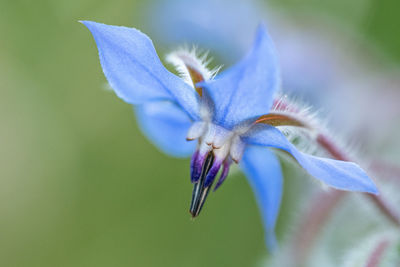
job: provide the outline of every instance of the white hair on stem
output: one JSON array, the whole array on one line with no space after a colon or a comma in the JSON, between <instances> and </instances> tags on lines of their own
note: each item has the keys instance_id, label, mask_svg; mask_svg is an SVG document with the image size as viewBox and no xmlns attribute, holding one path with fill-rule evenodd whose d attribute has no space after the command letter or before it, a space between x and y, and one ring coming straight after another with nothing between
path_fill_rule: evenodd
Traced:
<instances>
[{"instance_id":1,"label":"white hair on stem","mask_svg":"<svg viewBox=\"0 0 400 267\"><path fill-rule=\"evenodd\" d=\"M360 148L354 141L350 141L342 137L341 129L333 131L328 127L329 118L323 119L319 118L321 117L317 111L313 110L311 106L304 103L304 101L290 97L286 94L279 93L275 98L271 110L271 112L284 114L294 118L304 123L308 127L277 126L287 138L289 141L295 144L298 149L306 153L322 156L327 156L327 151L318 143L317 138L321 136L325 137L339 149L344 154L350 158L360 160L359 154Z\"/></svg>"},{"instance_id":2,"label":"white hair on stem","mask_svg":"<svg viewBox=\"0 0 400 267\"><path fill-rule=\"evenodd\" d=\"M198 51L194 45L190 50L187 46L183 46L177 50L170 53L166 55L166 61L174 66L178 72L179 76L187 83L193 87L195 86L193 83L188 67L192 68L194 70L202 76L205 81L213 79L220 69L222 67L217 67L213 69L209 69L208 66L213 59L208 57L208 52L206 51L204 52Z\"/></svg>"}]
</instances>

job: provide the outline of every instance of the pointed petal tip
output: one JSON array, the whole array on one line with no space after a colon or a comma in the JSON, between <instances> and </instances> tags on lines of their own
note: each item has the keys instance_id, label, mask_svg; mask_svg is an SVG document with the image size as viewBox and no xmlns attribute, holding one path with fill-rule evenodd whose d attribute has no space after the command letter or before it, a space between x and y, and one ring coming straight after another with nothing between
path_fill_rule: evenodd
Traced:
<instances>
[{"instance_id":1,"label":"pointed petal tip","mask_svg":"<svg viewBox=\"0 0 400 267\"><path fill-rule=\"evenodd\" d=\"M265 125L260 125L258 129L265 128L252 133L248 139L243 139L249 144L277 148L290 153L297 161L310 175L319 180L332 187L340 190L378 194L378 190L373 181L362 168L353 162L337 160L329 158L325 158L307 154L300 151L292 144L285 137L277 128Z\"/></svg>"},{"instance_id":2,"label":"pointed petal tip","mask_svg":"<svg viewBox=\"0 0 400 267\"><path fill-rule=\"evenodd\" d=\"M94 34L94 30L95 32L98 27L95 26L105 25L105 24L92 21L84 20L78 20L78 22L82 24L87 28L88 28L91 33Z\"/></svg>"},{"instance_id":3,"label":"pointed petal tip","mask_svg":"<svg viewBox=\"0 0 400 267\"><path fill-rule=\"evenodd\" d=\"M372 181L372 185L371 185L369 190L367 192L375 195L379 195L380 194L378 189L374 183Z\"/></svg>"},{"instance_id":4,"label":"pointed petal tip","mask_svg":"<svg viewBox=\"0 0 400 267\"><path fill-rule=\"evenodd\" d=\"M358 186L358 189L352 190L351 188L348 190L352 191L356 191L373 194L375 195L379 195L379 191L376 185L376 184L358 165L354 164L355 165L361 170L362 174L359 176L363 178Z\"/></svg>"},{"instance_id":5,"label":"pointed petal tip","mask_svg":"<svg viewBox=\"0 0 400 267\"><path fill-rule=\"evenodd\" d=\"M264 21L260 21L262 22L259 22L257 26L257 30L258 32L260 31L267 32L267 27L265 22Z\"/></svg>"},{"instance_id":6,"label":"pointed petal tip","mask_svg":"<svg viewBox=\"0 0 400 267\"><path fill-rule=\"evenodd\" d=\"M269 38L269 33L268 28L265 22L263 21L261 21L258 25L256 31L256 35L257 37L261 36L265 36Z\"/></svg>"},{"instance_id":7,"label":"pointed petal tip","mask_svg":"<svg viewBox=\"0 0 400 267\"><path fill-rule=\"evenodd\" d=\"M372 194L377 195L379 195L379 191L375 183L371 178L367 176L368 180L367 181L366 189L365 191Z\"/></svg>"},{"instance_id":8,"label":"pointed petal tip","mask_svg":"<svg viewBox=\"0 0 400 267\"><path fill-rule=\"evenodd\" d=\"M350 192L354 192L371 194L378 195L380 194L378 189L373 181L369 178L368 179L370 180L365 183L361 185L360 184L355 187L338 187L327 183L322 181L322 183L327 185L327 186L332 188L336 190L338 190ZM313 177L316 178L318 177Z\"/></svg>"},{"instance_id":9,"label":"pointed petal tip","mask_svg":"<svg viewBox=\"0 0 400 267\"><path fill-rule=\"evenodd\" d=\"M198 99L190 86L186 84L178 77L167 70L163 65L159 58L152 42L148 36L137 29L130 27L111 25L90 21L82 20L81 23L85 25L94 37L98 49L100 62L104 73L109 83L119 97L129 104L140 105L149 102L163 100L167 100L174 103L194 120L198 120Z\"/></svg>"},{"instance_id":10,"label":"pointed petal tip","mask_svg":"<svg viewBox=\"0 0 400 267\"><path fill-rule=\"evenodd\" d=\"M93 24L98 24L96 22L85 20L78 20L78 22L84 25L89 28L90 25Z\"/></svg>"},{"instance_id":11,"label":"pointed petal tip","mask_svg":"<svg viewBox=\"0 0 400 267\"><path fill-rule=\"evenodd\" d=\"M81 23L89 29L92 33L93 34L99 30L101 30L102 27L113 27L113 25L109 25L102 23L93 21L85 20L78 20L79 23ZM118 27L122 27L120 26L115 26Z\"/></svg>"},{"instance_id":12,"label":"pointed petal tip","mask_svg":"<svg viewBox=\"0 0 400 267\"><path fill-rule=\"evenodd\" d=\"M379 191L376 184L373 179L372 179L362 168L355 164L363 173L364 178L365 182L365 192L370 193L375 195L379 195Z\"/></svg>"},{"instance_id":13,"label":"pointed petal tip","mask_svg":"<svg viewBox=\"0 0 400 267\"><path fill-rule=\"evenodd\" d=\"M272 105L275 92L279 89L280 82L278 58L278 54L265 26L262 24L257 29L254 36L253 43L243 59L234 65L220 73L214 80L199 84L207 94L208 93L213 101L214 105L214 112L213 120L225 128L230 129L241 122L249 118L258 116L261 114L267 113Z\"/></svg>"}]
</instances>

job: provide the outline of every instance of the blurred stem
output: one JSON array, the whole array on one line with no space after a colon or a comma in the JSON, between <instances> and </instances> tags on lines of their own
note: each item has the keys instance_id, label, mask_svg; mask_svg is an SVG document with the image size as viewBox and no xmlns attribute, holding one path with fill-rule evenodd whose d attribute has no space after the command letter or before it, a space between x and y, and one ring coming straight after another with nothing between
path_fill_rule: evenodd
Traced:
<instances>
[{"instance_id":1,"label":"blurred stem","mask_svg":"<svg viewBox=\"0 0 400 267\"><path fill-rule=\"evenodd\" d=\"M395 182L400 183L400 167L391 164L383 161L379 159L375 159L371 161L369 168L369 169L375 173L380 174L382 175L379 177L383 177L389 180L391 180Z\"/></svg>"},{"instance_id":2,"label":"blurred stem","mask_svg":"<svg viewBox=\"0 0 400 267\"><path fill-rule=\"evenodd\" d=\"M367 195L372 201L389 220L397 226L400 226L400 219L399 215L385 200L381 195L376 196L378 195L367 194Z\"/></svg>"},{"instance_id":3,"label":"blurred stem","mask_svg":"<svg viewBox=\"0 0 400 267\"><path fill-rule=\"evenodd\" d=\"M400 226L400 218L396 211L383 199L382 195L376 195L365 193L372 201L390 221L399 226ZM330 153L335 159L346 161L351 161L329 138L322 134L317 135L317 143Z\"/></svg>"},{"instance_id":4,"label":"blurred stem","mask_svg":"<svg viewBox=\"0 0 400 267\"><path fill-rule=\"evenodd\" d=\"M367 267L377 267L379 266L381 262L382 256L389 244L389 241L385 239L385 240L380 241L376 247L375 247L367 261L366 266Z\"/></svg>"},{"instance_id":5,"label":"blurred stem","mask_svg":"<svg viewBox=\"0 0 400 267\"><path fill-rule=\"evenodd\" d=\"M312 202L305 214L293 243L293 258L295 265L303 265L307 259L309 253L318 234L324 225L329 219L339 201L348 193L344 191L335 190L328 192L320 192L314 197ZM316 142L322 147L335 159L346 161L351 161L343 151L336 146L334 142L330 140L327 136L320 133L317 135ZM396 211L384 201L381 195L366 194L385 216L396 225L400 226L400 218Z\"/></svg>"},{"instance_id":6,"label":"blurred stem","mask_svg":"<svg viewBox=\"0 0 400 267\"><path fill-rule=\"evenodd\" d=\"M306 261L309 254L309 251L312 247L315 239L318 234L322 229L322 228L329 219L334 209L337 205L337 203L341 200L345 193L344 191L334 190L328 192L324 191L319 193L312 198L311 204L305 213L296 236L295 236L293 244L294 244L292 253L295 266L303 265Z\"/></svg>"}]
</instances>

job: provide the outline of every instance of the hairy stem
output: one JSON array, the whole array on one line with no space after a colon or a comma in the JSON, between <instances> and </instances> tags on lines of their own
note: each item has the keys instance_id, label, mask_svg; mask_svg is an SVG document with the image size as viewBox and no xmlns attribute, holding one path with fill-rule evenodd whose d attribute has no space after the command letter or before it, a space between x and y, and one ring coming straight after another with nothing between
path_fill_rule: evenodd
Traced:
<instances>
[{"instance_id":1,"label":"hairy stem","mask_svg":"<svg viewBox=\"0 0 400 267\"><path fill-rule=\"evenodd\" d=\"M303 218L304 218L299 227L300 231L298 231L293 243L294 244L292 253L294 262L296 266L301 265L306 262L309 252L312 247L316 237L330 217L338 203L342 198L344 197L345 191L333 190L328 192L324 191L319 193L312 198L311 205L309 209L305 213Z\"/></svg>"},{"instance_id":2,"label":"hairy stem","mask_svg":"<svg viewBox=\"0 0 400 267\"><path fill-rule=\"evenodd\" d=\"M376 247L375 247L367 261L366 265L364 266L369 267L378 267L380 264L384 253L389 244L389 241L385 239L385 240L380 241Z\"/></svg>"},{"instance_id":3,"label":"hairy stem","mask_svg":"<svg viewBox=\"0 0 400 267\"><path fill-rule=\"evenodd\" d=\"M342 198L346 195L346 191L340 191L336 190L331 192L322 192L317 194L313 200L300 225L300 230L294 239L293 248L293 259L296 264L304 264L318 234L333 212L335 208ZM334 158L338 160L351 161L349 157L327 136L321 133L317 133L316 142L330 154ZM397 212L385 201L381 195L365 194L393 224L400 226L400 218Z\"/></svg>"},{"instance_id":4,"label":"hairy stem","mask_svg":"<svg viewBox=\"0 0 400 267\"><path fill-rule=\"evenodd\" d=\"M385 201L381 195L366 194L387 218L395 224L399 226L400 226L400 218L396 211ZM325 135L319 134L316 141L336 159L346 161L351 161L333 142L328 139Z\"/></svg>"},{"instance_id":5,"label":"hairy stem","mask_svg":"<svg viewBox=\"0 0 400 267\"><path fill-rule=\"evenodd\" d=\"M373 172L377 174L381 174L380 178L381 177L386 179L389 181L400 183L400 168L399 166L395 166L389 163L383 161L379 159L375 159L373 160L372 160L368 168Z\"/></svg>"}]
</instances>

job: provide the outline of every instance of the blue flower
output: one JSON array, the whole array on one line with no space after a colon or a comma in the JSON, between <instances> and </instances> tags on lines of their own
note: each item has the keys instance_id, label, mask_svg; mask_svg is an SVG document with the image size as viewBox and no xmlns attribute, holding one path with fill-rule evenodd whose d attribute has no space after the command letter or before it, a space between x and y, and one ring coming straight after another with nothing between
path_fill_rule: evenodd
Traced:
<instances>
[{"instance_id":1,"label":"blue flower","mask_svg":"<svg viewBox=\"0 0 400 267\"><path fill-rule=\"evenodd\" d=\"M260 207L266 231L267 246L272 249L276 244L274 231L282 194L282 173L279 161L270 147L289 152L310 175L332 187L344 190L378 193L374 183L360 167L354 163L318 157L300 152L275 126L287 125L298 126L306 126L300 122L283 114L271 112L274 96L279 87L279 75L276 52L267 31L262 25L258 28L252 49L240 62L215 77L215 73L208 71L199 59L192 53L182 50L173 53L168 58L184 76L184 80L170 72L161 64L151 41L144 33L132 28L113 26L87 21L82 21L93 35L97 45L101 64L107 80L118 96L128 103L135 105L135 110L141 128L153 143L166 153L180 157L193 153L191 161L191 180L194 186L190 211L194 217L198 215L215 180L215 189L219 187L228 175L230 165L234 162L239 164L253 189ZM185 140L198 140L189 142Z\"/></svg>"}]
</instances>

